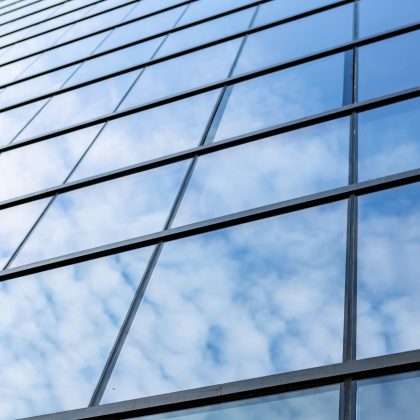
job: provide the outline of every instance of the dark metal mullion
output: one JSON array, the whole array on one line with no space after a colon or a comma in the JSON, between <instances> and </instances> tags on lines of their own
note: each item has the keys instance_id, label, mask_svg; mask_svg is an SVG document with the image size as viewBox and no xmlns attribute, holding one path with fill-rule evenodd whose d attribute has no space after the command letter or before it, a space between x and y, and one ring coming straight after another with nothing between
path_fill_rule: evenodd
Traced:
<instances>
[{"instance_id":1,"label":"dark metal mullion","mask_svg":"<svg viewBox=\"0 0 420 420\"><path fill-rule=\"evenodd\" d=\"M89 403L89 407L99 405L116 363L120 354L145 292L152 274L163 248L163 243L159 241L154 248L147 266L143 274L119 331L109 355L106 361ZM173 213L177 211L179 203L184 193L182 185L173 204L163 228L164 231L169 228L174 216ZM174 23L174 28L185 14L189 7L188 4ZM119 104L117 109L137 82L144 70L143 70ZM170 34L167 34L164 38L154 53L156 55ZM188 175L191 165L184 178L182 184L188 183Z\"/></svg>"},{"instance_id":2,"label":"dark metal mullion","mask_svg":"<svg viewBox=\"0 0 420 420\"><path fill-rule=\"evenodd\" d=\"M361 111L372 109L418 96L420 92L416 88L415 90L384 97L379 100L368 101L343 107L337 110L328 111L275 126L230 138L213 143L210 142L213 138L221 116L219 111L212 125L206 144L142 162L66 183L6 200L0 201L0 210L51 196L57 193L62 193L89 186L121 177L141 172L185 160L248 143L279 134L296 130L306 127L346 116ZM13 143L0 149L0 154L32 143L25 142ZM231 87L228 87L218 110L224 109Z\"/></svg>"}]
</instances>

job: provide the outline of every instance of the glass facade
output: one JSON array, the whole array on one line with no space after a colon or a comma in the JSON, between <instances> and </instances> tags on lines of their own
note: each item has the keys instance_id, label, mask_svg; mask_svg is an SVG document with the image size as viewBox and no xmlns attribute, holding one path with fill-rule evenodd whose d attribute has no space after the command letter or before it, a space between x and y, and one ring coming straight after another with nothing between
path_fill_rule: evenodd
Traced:
<instances>
[{"instance_id":1,"label":"glass facade","mask_svg":"<svg viewBox=\"0 0 420 420\"><path fill-rule=\"evenodd\" d=\"M419 418L420 286L420 59L420 6L415 0L0 0L0 420L32 417L54 419L110 418L215 420L224 419L394 420Z\"/></svg>"}]
</instances>

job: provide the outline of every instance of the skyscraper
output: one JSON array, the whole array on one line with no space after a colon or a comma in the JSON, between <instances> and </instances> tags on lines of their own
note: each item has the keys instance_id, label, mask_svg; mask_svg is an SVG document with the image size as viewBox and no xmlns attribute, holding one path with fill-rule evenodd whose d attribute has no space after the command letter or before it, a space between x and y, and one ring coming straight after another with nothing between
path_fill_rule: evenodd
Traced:
<instances>
[{"instance_id":1,"label":"skyscraper","mask_svg":"<svg viewBox=\"0 0 420 420\"><path fill-rule=\"evenodd\" d=\"M419 0L4 0L0 2L0 256L0 420L36 416L51 419L123 418L160 419L414 420L419 418L420 368L420 134Z\"/></svg>"}]
</instances>

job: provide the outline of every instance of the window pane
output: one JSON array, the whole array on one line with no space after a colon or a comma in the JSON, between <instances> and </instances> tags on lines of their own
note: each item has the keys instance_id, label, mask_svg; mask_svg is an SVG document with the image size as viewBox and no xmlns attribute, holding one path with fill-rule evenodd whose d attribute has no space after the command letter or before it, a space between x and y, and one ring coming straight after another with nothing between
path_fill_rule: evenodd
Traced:
<instances>
[{"instance_id":1,"label":"window pane","mask_svg":"<svg viewBox=\"0 0 420 420\"><path fill-rule=\"evenodd\" d=\"M168 243L164 247L108 385L103 401L104 403L187 389L337 362L341 361L342 345L346 214L346 202L333 204Z\"/></svg>"},{"instance_id":2,"label":"window pane","mask_svg":"<svg viewBox=\"0 0 420 420\"><path fill-rule=\"evenodd\" d=\"M266 3L262 4L255 20L253 26L258 26L288 17L335 2L335 0L301 0L297 1L293 0L274 0Z\"/></svg>"},{"instance_id":3,"label":"window pane","mask_svg":"<svg viewBox=\"0 0 420 420\"><path fill-rule=\"evenodd\" d=\"M353 24L353 5L349 4L345 6L311 16L250 35L247 38L239 60L235 68L235 74L243 73L263 67L267 67L282 62L290 60L335 46L352 40Z\"/></svg>"},{"instance_id":4,"label":"window pane","mask_svg":"<svg viewBox=\"0 0 420 420\"><path fill-rule=\"evenodd\" d=\"M100 128L97 126L74 132L48 140L11 150L0 154L0 200L3 200L29 193L62 183L68 175L91 142Z\"/></svg>"},{"instance_id":5,"label":"window pane","mask_svg":"<svg viewBox=\"0 0 420 420\"><path fill-rule=\"evenodd\" d=\"M420 376L419 372L413 372L359 381L357 397L358 401L357 408L357 420L374 420L378 419L387 420L397 420L401 419L408 420L418 420L418 398L420 391Z\"/></svg>"},{"instance_id":6,"label":"window pane","mask_svg":"<svg viewBox=\"0 0 420 420\"><path fill-rule=\"evenodd\" d=\"M359 33L361 37L373 35L373 34L390 30L402 26L416 23L420 18L420 6L417 0L400 0L396 1L392 0L359 0L359 8L360 24Z\"/></svg>"},{"instance_id":7,"label":"window pane","mask_svg":"<svg viewBox=\"0 0 420 420\"><path fill-rule=\"evenodd\" d=\"M243 210L314 193L347 184L348 180L349 119L342 119L265 139L200 157L193 174L175 220L175 225L186 224Z\"/></svg>"},{"instance_id":8,"label":"window pane","mask_svg":"<svg viewBox=\"0 0 420 420\"><path fill-rule=\"evenodd\" d=\"M121 107L126 108L198 87L213 82L223 79L227 77L240 45L241 40L237 39L226 43L221 44L154 65L147 67L123 103Z\"/></svg>"},{"instance_id":9,"label":"window pane","mask_svg":"<svg viewBox=\"0 0 420 420\"><path fill-rule=\"evenodd\" d=\"M253 79L234 85L231 92L215 138L216 141L253 131L265 128L330 109L339 107L343 105L344 54L339 54L327 58L310 62Z\"/></svg>"},{"instance_id":10,"label":"window pane","mask_svg":"<svg viewBox=\"0 0 420 420\"><path fill-rule=\"evenodd\" d=\"M407 101L401 102L362 113L358 115L359 157L359 167L358 172L360 181L379 177L420 167L420 142L418 134L420 130L420 97Z\"/></svg>"},{"instance_id":11,"label":"window pane","mask_svg":"<svg viewBox=\"0 0 420 420\"><path fill-rule=\"evenodd\" d=\"M137 418L143 420L163 420L167 419L192 420L200 420L204 419L213 420L226 420L241 419L245 420L264 419L301 420L337 420L339 407L339 387L335 385L306 390L284 393L275 395L213 405L167 413L144 416Z\"/></svg>"},{"instance_id":12,"label":"window pane","mask_svg":"<svg viewBox=\"0 0 420 420\"><path fill-rule=\"evenodd\" d=\"M119 119L108 122L106 126L75 172L73 179L82 178L170 154L175 152L194 147L199 145L220 91L217 90L163 106L148 110Z\"/></svg>"},{"instance_id":13,"label":"window pane","mask_svg":"<svg viewBox=\"0 0 420 420\"><path fill-rule=\"evenodd\" d=\"M420 331L418 327L420 320L420 311L418 303L420 299L420 287L419 283L420 269L419 261L420 249L420 183L365 196L359 198L358 300L358 332L357 337L358 357L362 358L416 349L420 347Z\"/></svg>"},{"instance_id":14,"label":"window pane","mask_svg":"<svg viewBox=\"0 0 420 420\"><path fill-rule=\"evenodd\" d=\"M147 263L151 252L150 247L130 252L12 280L0 283L0 304L3 310L0 320L0 376L2 393L2 418L17 418L77 408L86 407L92 394Z\"/></svg>"},{"instance_id":15,"label":"window pane","mask_svg":"<svg viewBox=\"0 0 420 420\"><path fill-rule=\"evenodd\" d=\"M420 56L416 54L420 40L420 30L359 48L359 100L363 100L387 94L414 87L420 84Z\"/></svg>"},{"instance_id":16,"label":"window pane","mask_svg":"<svg viewBox=\"0 0 420 420\"><path fill-rule=\"evenodd\" d=\"M20 134L17 138L20 140L63 128L78 123L113 112L129 87L134 81L138 71L136 71L112 78L58 95L54 96L34 119Z\"/></svg>"},{"instance_id":17,"label":"window pane","mask_svg":"<svg viewBox=\"0 0 420 420\"><path fill-rule=\"evenodd\" d=\"M41 259L44 259L146 234L162 229L179 188L189 162L181 162L172 165L114 180L59 195L20 252L13 264L15 266Z\"/></svg>"}]
</instances>

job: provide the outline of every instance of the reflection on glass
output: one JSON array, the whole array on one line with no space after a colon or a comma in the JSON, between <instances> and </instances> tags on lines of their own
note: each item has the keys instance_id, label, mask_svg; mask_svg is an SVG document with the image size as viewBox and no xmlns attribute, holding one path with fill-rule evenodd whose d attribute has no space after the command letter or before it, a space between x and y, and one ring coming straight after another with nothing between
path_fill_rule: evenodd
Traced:
<instances>
[{"instance_id":1,"label":"reflection on glass","mask_svg":"<svg viewBox=\"0 0 420 420\"><path fill-rule=\"evenodd\" d=\"M170 34L158 52L157 57L168 55L183 50L188 49L201 44L204 44L213 40L227 36L247 29L250 23L252 17L255 12L255 8L251 8L246 10L198 25Z\"/></svg>"},{"instance_id":2,"label":"reflection on glass","mask_svg":"<svg viewBox=\"0 0 420 420\"><path fill-rule=\"evenodd\" d=\"M0 341L1 419L12 419L83 407L87 406L131 301L142 276L151 252L150 248L138 250L8 281L0 283L0 304L3 309L0 319Z\"/></svg>"},{"instance_id":3,"label":"reflection on glass","mask_svg":"<svg viewBox=\"0 0 420 420\"><path fill-rule=\"evenodd\" d=\"M357 342L358 358L368 357L416 349L420 347L420 331L418 327L420 320L419 302L420 298L420 286L419 282L420 270L419 258L420 252L420 183L419 183L359 197L358 306L358 324Z\"/></svg>"},{"instance_id":4,"label":"reflection on glass","mask_svg":"<svg viewBox=\"0 0 420 420\"><path fill-rule=\"evenodd\" d=\"M168 419L191 420L233 420L237 419L248 420L266 419L297 420L337 420L339 407L339 385L333 385L317 388L313 388L309 390L290 392L264 397L255 398L215 405L160 414L139 417L138 420L164 420Z\"/></svg>"},{"instance_id":5,"label":"reflection on glass","mask_svg":"<svg viewBox=\"0 0 420 420\"><path fill-rule=\"evenodd\" d=\"M126 108L195 88L223 79L228 76L228 74L240 45L241 40L237 39L232 41L224 43L154 65L147 67L123 103L121 107Z\"/></svg>"},{"instance_id":6,"label":"reflection on glass","mask_svg":"<svg viewBox=\"0 0 420 420\"><path fill-rule=\"evenodd\" d=\"M420 372L416 372L394 375L365 380L358 381L357 404L357 420L374 420L378 419L385 420L418 420L419 409L418 408L418 397L420 393Z\"/></svg>"},{"instance_id":7,"label":"reflection on glass","mask_svg":"<svg viewBox=\"0 0 420 420\"><path fill-rule=\"evenodd\" d=\"M359 33L361 37L368 36L381 32L383 32L402 26L416 23L420 18L420 6L417 0L398 0L398 2L391 0L359 0L359 12L360 20Z\"/></svg>"},{"instance_id":8,"label":"reflection on glass","mask_svg":"<svg viewBox=\"0 0 420 420\"><path fill-rule=\"evenodd\" d=\"M175 6L185 0L143 0L138 3L136 7L130 14L129 18L132 19L144 16L171 6ZM179 8L175 10L180 10Z\"/></svg>"},{"instance_id":9,"label":"reflection on glass","mask_svg":"<svg viewBox=\"0 0 420 420\"><path fill-rule=\"evenodd\" d=\"M243 73L263 67L267 67L279 63L317 52L352 40L353 24L353 5L349 4L344 6L298 20L249 35L246 40L245 44L235 69L235 74Z\"/></svg>"},{"instance_id":10,"label":"reflection on glass","mask_svg":"<svg viewBox=\"0 0 420 420\"><path fill-rule=\"evenodd\" d=\"M339 54L322 59L313 61L287 69L272 73L234 85L231 92L215 138L216 141L224 139L252 131L265 128L292 120L338 107L343 105L344 54Z\"/></svg>"},{"instance_id":11,"label":"reflection on glass","mask_svg":"<svg viewBox=\"0 0 420 420\"><path fill-rule=\"evenodd\" d=\"M3 200L29 193L62 183L73 168L101 127L96 126L86 129L77 131L44 141L15 149L0 154L0 200Z\"/></svg>"},{"instance_id":12,"label":"reflection on glass","mask_svg":"<svg viewBox=\"0 0 420 420\"><path fill-rule=\"evenodd\" d=\"M20 140L63 128L78 123L101 116L114 110L123 96L135 79L138 71L134 71L117 77L112 78L61 94L54 96L34 119L19 135L16 139Z\"/></svg>"},{"instance_id":13,"label":"reflection on glass","mask_svg":"<svg viewBox=\"0 0 420 420\"><path fill-rule=\"evenodd\" d=\"M1 210L0 211L0 269L4 268L8 261L37 219L46 205L48 200L42 200L33 202Z\"/></svg>"},{"instance_id":14,"label":"reflection on glass","mask_svg":"<svg viewBox=\"0 0 420 420\"><path fill-rule=\"evenodd\" d=\"M182 179L185 173L188 162L181 162L172 165L114 180L59 195L25 244L13 263L14 266L73 252L150 233L162 229L179 188Z\"/></svg>"},{"instance_id":15,"label":"reflection on glass","mask_svg":"<svg viewBox=\"0 0 420 420\"><path fill-rule=\"evenodd\" d=\"M193 147L198 146L203 134L220 91L217 90L159 107L154 108L116 120L110 121L100 135L73 175L74 179L82 178L166 155Z\"/></svg>"},{"instance_id":16,"label":"reflection on glass","mask_svg":"<svg viewBox=\"0 0 420 420\"><path fill-rule=\"evenodd\" d=\"M335 2L337 0L301 0L297 1L293 0L275 0L262 4L254 22L253 26L258 26L279 20L310 10ZM316 34L311 33L311 36ZM306 37L307 41L308 37Z\"/></svg>"},{"instance_id":17,"label":"reflection on glass","mask_svg":"<svg viewBox=\"0 0 420 420\"><path fill-rule=\"evenodd\" d=\"M293 198L345 185L348 181L348 159L349 120L346 118L283 134L225 150L217 153L200 157L193 174L175 220L176 226L193 222Z\"/></svg>"},{"instance_id":18,"label":"reflection on glass","mask_svg":"<svg viewBox=\"0 0 420 420\"><path fill-rule=\"evenodd\" d=\"M418 86L420 83L420 57L417 53L420 40L420 30L392 38L376 43L364 46L359 49L359 100L363 100L383 95Z\"/></svg>"},{"instance_id":19,"label":"reflection on glass","mask_svg":"<svg viewBox=\"0 0 420 420\"><path fill-rule=\"evenodd\" d=\"M420 167L420 140L418 134L420 130L420 97L410 100L368 111L359 114L358 118L359 166L358 172L360 181L392 174Z\"/></svg>"},{"instance_id":20,"label":"reflection on glass","mask_svg":"<svg viewBox=\"0 0 420 420\"><path fill-rule=\"evenodd\" d=\"M108 385L103 401L104 403L187 389L337 362L341 359L342 343L346 212L346 202L338 202L333 204L168 243L164 247Z\"/></svg>"}]
</instances>

